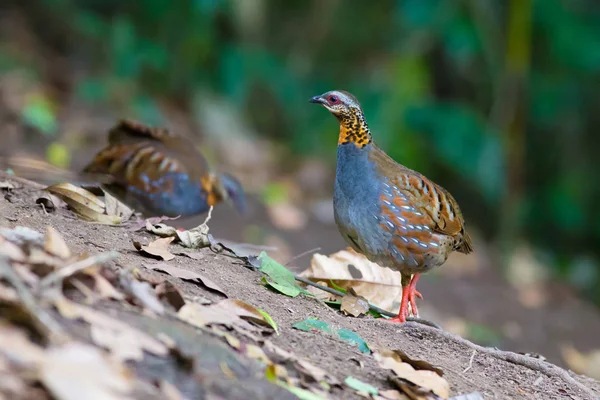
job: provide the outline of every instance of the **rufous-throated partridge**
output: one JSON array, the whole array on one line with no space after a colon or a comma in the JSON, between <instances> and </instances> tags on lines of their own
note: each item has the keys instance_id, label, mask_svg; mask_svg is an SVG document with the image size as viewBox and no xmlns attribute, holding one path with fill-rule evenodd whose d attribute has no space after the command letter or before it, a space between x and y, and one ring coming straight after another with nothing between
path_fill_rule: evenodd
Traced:
<instances>
[{"instance_id":1,"label":"rufous-throated partridge","mask_svg":"<svg viewBox=\"0 0 600 400\"><path fill-rule=\"evenodd\" d=\"M399 313L392 321L405 322L409 314L409 303L414 315L418 316L415 297L423 298L415 288L421 274L443 264L452 250L467 254L472 252L471 240L465 229L463 216L457 203L450 193L421 174L396 162L374 143L360 104L353 95L344 91L331 91L310 99L310 102L322 105L338 119L340 126L337 153L337 163L334 193L334 217L339 230L346 241L354 250L365 255L369 260L382 266L397 270L401 273L403 290Z\"/></svg>"},{"instance_id":2,"label":"rufous-throated partridge","mask_svg":"<svg viewBox=\"0 0 600 400\"><path fill-rule=\"evenodd\" d=\"M215 174L211 172L205 159L190 140L172 133L166 129L152 128L132 120L122 120L109 131L108 146L99 152L94 159L84 170L85 174L105 176L111 179L103 181L103 188L120 200L146 216L189 216L203 213L222 201L231 202L239 212L243 213L246 207L244 191L238 180L227 174Z\"/></svg>"}]
</instances>

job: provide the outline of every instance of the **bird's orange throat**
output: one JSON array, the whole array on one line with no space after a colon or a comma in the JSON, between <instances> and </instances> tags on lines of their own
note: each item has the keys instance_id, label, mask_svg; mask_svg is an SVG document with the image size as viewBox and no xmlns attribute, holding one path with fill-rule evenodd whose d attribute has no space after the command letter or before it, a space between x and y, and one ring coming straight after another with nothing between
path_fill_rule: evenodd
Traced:
<instances>
[{"instance_id":1,"label":"bird's orange throat","mask_svg":"<svg viewBox=\"0 0 600 400\"><path fill-rule=\"evenodd\" d=\"M362 115L352 115L354 116L339 118L340 126L340 131L338 139L338 145L342 145L351 143L360 148L362 148L372 142L370 131L364 118Z\"/></svg>"}]
</instances>

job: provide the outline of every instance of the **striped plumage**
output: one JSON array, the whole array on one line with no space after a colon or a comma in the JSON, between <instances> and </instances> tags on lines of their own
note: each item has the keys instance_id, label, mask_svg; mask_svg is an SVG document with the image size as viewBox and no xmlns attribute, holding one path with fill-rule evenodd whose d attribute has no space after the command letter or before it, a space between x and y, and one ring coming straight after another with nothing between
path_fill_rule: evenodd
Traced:
<instances>
[{"instance_id":1,"label":"striped plumage","mask_svg":"<svg viewBox=\"0 0 600 400\"><path fill-rule=\"evenodd\" d=\"M464 227L464 219L457 203L450 193L421 174L399 164L373 143L370 131L359 103L351 94L343 91L331 91L310 100L322 105L338 118L340 125L338 144L336 177L334 193L334 209L336 222L343 237L354 249L380 265L397 270L402 274L403 294L399 315L394 320L404 322L409 313L407 308L410 302L413 314L418 315L414 297L422 297L415 287L420 274L443 264L452 250L467 253L472 252L471 241Z\"/></svg>"},{"instance_id":2,"label":"striped plumage","mask_svg":"<svg viewBox=\"0 0 600 400\"><path fill-rule=\"evenodd\" d=\"M84 169L84 173L110 176L111 180L103 185L106 190L125 203L146 215L187 216L205 213L209 208L225 200L231 201L241 213L245 210L245 202L244 193L240 184L235 178L225 174L218 175L211 172L205 159L192 142L165 129L152 128L129 119L120 122L109 131L109 146L99 152L91 163Z\"/></svg>"}]
</instances>

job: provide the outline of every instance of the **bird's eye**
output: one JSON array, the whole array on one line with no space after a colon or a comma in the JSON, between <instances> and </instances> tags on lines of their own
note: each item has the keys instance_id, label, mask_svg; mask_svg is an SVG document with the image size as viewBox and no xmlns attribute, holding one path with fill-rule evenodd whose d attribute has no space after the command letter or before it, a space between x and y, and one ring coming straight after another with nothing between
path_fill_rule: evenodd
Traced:
<instances>
[{"instance_id":1,"label":"bird's eye","mask_svg":"<svg viewBox=\"0 0 600 400\"><path fill-rule=\"evenodd\" d=\"M330 103L334 104L339 102L339 98L337 96L333 95L331 95L328 100L329 100Z\"/></svg>"}]
</instances>

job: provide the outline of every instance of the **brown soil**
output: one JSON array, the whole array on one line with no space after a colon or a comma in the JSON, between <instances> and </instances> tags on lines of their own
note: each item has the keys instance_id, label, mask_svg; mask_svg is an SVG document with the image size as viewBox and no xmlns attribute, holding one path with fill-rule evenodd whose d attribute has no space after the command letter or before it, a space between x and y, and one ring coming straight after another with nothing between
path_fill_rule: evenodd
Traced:
<instances>
[{"instance_id":1,"label":"brown soil","mask_svg":"<svg viewBox=\"0 0 600 400\"><path fill-rule=\"evenodd\" d=\"M485 399L591 399L592 395L555 375L549 376L541 371L502 360L495 356L477 351L449 336L441 335L435 330L412 323L400 325L370 318L352 318L344 316L314 299L303 296L290 298L267 289L260 283L261 274L232 259L204 249L200 261L180 256L168 262L181 268L199 272L216 282L230 297L240 299L268 312L279 325L280 335L270 337L273 343L311 361L342 381L349 375L380 388L392 388L387 380L391 373L380 368L372 356L362 353L355 347L318 332L304 332L291 328L292 324L310 317L315 317L334 326L353 330L369 343L403 351L413 358L424 360L442 369L454 395L480 392ZM48 214L34 203L35 194L26 189L15 189L13 193L0 199L0 227L26 226L44 233L48 224L60 232L74 252L92 254L108 250L117 250L121 255L116 263L117 267L133 266L142 269L143 265L158 262L142 256L133 248L132 239L147 242L152 238L148 233L132 232L122 227L112 227L82 222L67 210L61 210ZM200 296L214 300L221 299L218 295L194 284L183 282L175 278L155 272L148 272L177 285L187 296ZM139 376L169 376L169 366L150 362L147 358L135 368ZM571 377L591 390L600 398L600 382L570 373ZM362 398L346 387L335 389L332 398L345 399ZM131 324L142 324L140 317L129 312L122 315L124 320L131 319ZM172 381L183 391L187 393L184 381L174 377ZM113 303L97 305L107 308L119 308ZM205 335L193 330L199 342ZM270 398L282 398L271 392ZM465 372L473 355L471 367ZM190 398L203 398L192 394ZM173 252L180 246L173 245ZM242 360L253 365L254 361Z\"/></svg>"}]
</instances>

